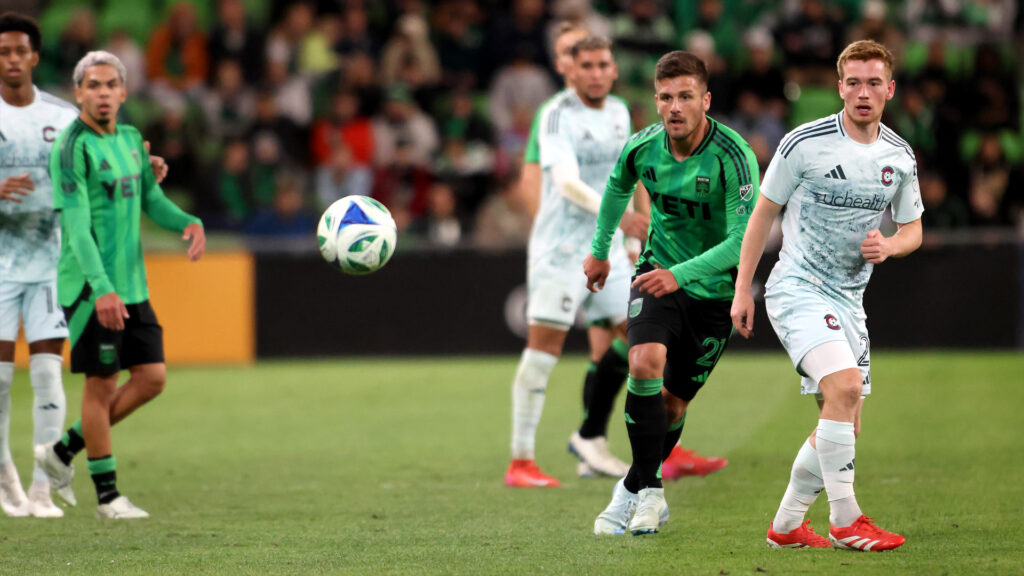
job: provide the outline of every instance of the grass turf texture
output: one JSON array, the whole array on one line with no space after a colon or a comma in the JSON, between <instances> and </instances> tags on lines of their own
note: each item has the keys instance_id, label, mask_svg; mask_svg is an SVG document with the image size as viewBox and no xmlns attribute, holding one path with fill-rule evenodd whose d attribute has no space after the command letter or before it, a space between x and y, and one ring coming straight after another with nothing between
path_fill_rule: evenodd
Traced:
<instances>
[{"instance_id":1,"label":"grass turf texture","mask_svg":"<svg viewBox=\"0 0 1024 576\"><path fill-rule=\"evenodd\" d=\"M793 456L817 419L813 399L797 395L798 381L782 352L764 355L727 355L693 405L683 437L686 446L730 459L729 467L711 476L666 483L672 519L657 536L597 538L591 534L593 519L609 500L613 479L578 479L564 445L578 418L583 358L567 357L554 370L538 438L538 463L563 481L562 489L528 490L503 488L509 437L509 387L517 358L267 362L251 368L171 368L166 394L114 429L120 489L153 516L150 520L111 522L94 518L95 495L81 454L76 461L78 506L58 520L0 518L0 574L754 574L1024 574L1022 418L1024 354L874 354L874 394L867 402L858 453L858 502L884 526L907 536L903 549L882 554L822 550L770 551L764 543L766 528L785 489ZM26 371L18 371L13 391L12 451L23 480L30 479L31 393ZM620 396L610 433L613 451L628 455ZM822 496L808 516L821 534L828 530L828 507ZM65 376L72 415L80 405L81 378Z\"/></svg>"}]
</instances>

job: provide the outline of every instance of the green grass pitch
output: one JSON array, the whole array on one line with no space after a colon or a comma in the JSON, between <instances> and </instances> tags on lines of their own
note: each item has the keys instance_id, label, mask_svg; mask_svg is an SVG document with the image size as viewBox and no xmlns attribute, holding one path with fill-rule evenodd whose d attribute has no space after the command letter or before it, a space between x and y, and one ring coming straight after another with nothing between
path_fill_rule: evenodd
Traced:
<instances>
[{"instance_id":1,"label":"green grass pitch","mask_svg":"<svg viewBox=\"0 0 1024 576\"><path fill-rule=\"evenodd\" d=\"M591 535L593 519L609 500L613 479L578 479L564 445L578 418L583 357L566 357L554 370L538 438L538 463L564 481L561 489L513 490L501 485L509 444L511 380L517 357L266 362L253 367L171 368L166 393L113 430L121 491L153 515L149 520L113 522L94 518L95 497L82 455L76 460L78 505L59 520L0 518L0 574L593 574L597 575L892 574L1024 574L1024 355L1011 353L876 353L873 368L874 395L867 401L858 448L857 491L862 508L882 525L908 537L902 549L880 554L822 550L772 551L765 547L764 534L786 485L793 456L817 419L813 399L798 396L796 377L783 353L727 354L692 406L683 439L686 446L731 460L718 474L666 483L672 519L657 536L600 538ZM26 371L18 371L13 398L12 453L25 483L31 475L31 391ZM619 397L610 435L613 452L628 455ZM828 511L824 496L811 508L810 519L819 532L827 531ZM80 377L65 376L71 414L77 414L82 383Z\"/></svg>"}]
</instances>

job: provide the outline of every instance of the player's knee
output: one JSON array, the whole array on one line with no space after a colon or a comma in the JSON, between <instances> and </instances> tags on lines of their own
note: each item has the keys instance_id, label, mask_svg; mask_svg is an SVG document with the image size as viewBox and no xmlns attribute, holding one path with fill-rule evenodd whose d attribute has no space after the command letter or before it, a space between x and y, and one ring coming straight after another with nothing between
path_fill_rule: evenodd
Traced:
<instances>
[{"instance_id":1,"label":"player's knee","mask_svg":"<svg viewBox=\"0 0 1024 576\"><path fill-rule=\"evenodd\" d=\"M149 399L154 398L163 392L166 384L166 369L161 365L157 365L147 367L145 371L139 375L139 384L142 395Z\"/></svg>"},{"instance_id":2,"label":"player's knee","mask_svg":"<svg viewBox=\"0 0 1024 576\"><path fill-rule=\"evenodd\" d=\"M863 384L858 372L851 371L838 374L837 382L834 387L835 393L834 395L837 402L844 406L854 407L859 403L862 392Z\"/></svg>"},{"instance_id":3,"label":"player's knee","mask_svg":"<svg viewBox=\"0 0 1024 576\"><path fill-rule=\"evenodd\" d=\"M663 372L665 360L664 355L644 346L636 346L630 349L629 358L630 373L634 378L645 379L653 379L663 377Z\"/></svg>"}]
</instances>

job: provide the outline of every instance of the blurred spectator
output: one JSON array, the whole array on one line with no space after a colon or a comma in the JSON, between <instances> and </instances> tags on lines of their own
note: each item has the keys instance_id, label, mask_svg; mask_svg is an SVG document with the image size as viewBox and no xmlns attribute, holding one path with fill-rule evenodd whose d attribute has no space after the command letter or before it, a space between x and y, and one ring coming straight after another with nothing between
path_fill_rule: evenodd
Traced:
<instances>
[{"instance_id":1,"label":"blurred spectator","mask_svg":"<svg viewBox=\"0 0 1024 576\"><path fill-rule=\"evenodd\" d=\"M844 36L840 23L829 13L828 7L823 0L802 0L801 9L795 17L783 22L777 32L790 76L790 80L799 84L808 83L823 85L833 85L835 77L835 60L842 48L841 44Z\"/></svg>"},{"instance_id":2,"label":"blurred spectator","mask_svg":"<svg viewBox=\"0 0 1024 576\"><path fill-rule=\"evenodd\" d=\"M741 48L742 36L734 18L726 14L722 0L700 0L698 6L698 16L695 28L708 32L714 40L716 52L728 62L735 63Z\"/></svg>"},{"instance_id":3,"label":"blurred spectator","mask_svg":"<svg viewBox=\"0 0 1024 576\"><path fill-rule=\"evenodd\" d=\"M272 179L279 168L296 164L305 158L306 140L300 128L293 121L279 113L274 94L264 90L257 95L256 120L248 135L252 153L254 174L257 180Z\"/></svg>"},{"instance_id":4,"label":"blurred spectator","mask_svg":"<svg viewBox=\"0 0 1024 576\"><path fill-rule=\"evenodd\" d=\"M300 175L282 170L275 179L276 186L272 205L268 208L260 209L244 227L244 233L251 236L276 237L311 235L315 232L318 216L306 207L303 194L304 180Z\"/></svg>"},{"instance_id":5,"label":"blurred spectator","mask_svg":"<svg viewBox=\"0 0 1024 576\"><path fill-rule=\"evenodd\" d=\"M340 142L337 146L332 149L328 161L315 169L316 192L320 210L324 209L339 198L351 195L362 195L367 196L372 193L373 181L373 175L371 169L366 165L356 163L348 147L344 142Z\"/></svg>"},{"instance_id":6,"label":"blurred spectator","mask_svg":"<svg viewBox=\"0 0 1024 576\"><path fill-rule=\"evenodd\" d=\"M256 112L256 101L254 93L244 83L242 67L238 61L231 59L223 59L218 62L214 83L211 89L205 91L200 100L205 118L205 128L211 136L221 139L242 137L248 132L255 118Z\"/></svg>"},{"instance_id":7,"label":"blurred spectator","mask_svg":"<svg viewBox=\"0 0 1024 576\"><path fill-rule=\"evenodd\" d=\"M935 115L932 103L926 100L917 86L912 84L899 86L899 106L894 123L895 131L910 144L913 149L931 158L934 154L936 145L935 136Z\"/></svg>"},{"instance_id":8,"label":"blurred spectator","mask_svg":"<svg viewBox=\"0 0 1024 576\"><path fill-rule=\"evenodd\" d=\"M489 31L487 39L487 64L481 82L487 83L491 74L509 64L514 56L525 57L535 65L542 67L547 65L547 57L544 51L545 28L543 0L513 0L507 13L494 14L494 23Z\"/></svg>"},{"instance_id":9,"label":"blurred spectator","mask_svg":"<svg viewBox=\"0 0 1024 576\"><path fill-rule=\"evenodd\" d=\"M374 158L377 164L386 166L394 161L398 142L402 141L406 143L411 162L423 168L429 167L433 156L439 145L439 137L433 120L421 111L413 100L407 88L402 85L394 85L388 88L386 100L382 113L373 119L373 131L376 147Z\"/></svg>"},{"instance_id":10,"label":"blurred spectator","mask_svg":"<svg viewBox=\"0 0 1024 576\"><path fill-rule=\"evenodd\" d=\"M736 78L734 84L738 90L752 93L757 95L766 112L780 119L787 118L789 105L785 97L785 77L782 69L773 62L774 54L774 43L768 29L756 27L748 30L744 39L748 51L749 65ZM734 101L729 106L736 106Z\"/></svg>"},{"instance_id":11,"label":"blurred spectator","mask_svg":"<svg viewBox=\"0 0 1024 576\"><path fill-rule=\"evenodd\" d=\"M258 84L264 61L264 51L262 34L249 23L243 0L221 0L218 4L218 21L211 32L208 43L211 71L216 71L221 61L230 59L241 64L245 82L251 86ZM210 80L215 83L215 76Z\"/></svg>"},{"instance_id":12,"label":"blurred spectator","mask_svg":"<svg viewBox=\"0 0 1024 576\"><path fill-rule=\"evenodd\" d=\"M362 114L369 116L375 116L383 105L384 98L380 84L378 84L376 63L369 55L362 53L356 53L345 60L343 70L342 83L358 94L360 102L360 110Z\"/></svg>"},{"instance_id":13,"label":"blurred spectator","mask_svg":"<svg viewBox=\"0 0 1024 576\"><path fill-rule=\"evenodd\" d=\"M766 170L778 146L786 132L786 127L781 118L775 115L761 98L754 87L749 84L738 84L735 109L724 121L729 126L740 133L747 141L755 153L762 172Z\"/></svg>"},{"instance_id":14,"label":"blurred spectator","mask_svg":"<svg viewBox=\"0 0 1024 576\"><path fill-rule=\"evenodd\" d=\"M489 91L489 107L491 120L500 137L505 133L521 129L521 121L516 120L522 116L531 117L536 109L548 98L556 92L557 88L546 71L531 61L529 52L517 46L509 64L497 72ZM527 130L531 121L527 120Z\"/></svg>"},{"instance_id":15,"label":"blurred spectator","mask_svg":"<svg viewBox=\"0 0 1024 576\"><path fill-rule=\"evenodd\" d=\"M226 142L218 164L211 177L207 179L207 189L201 200L197 203L197 214L203 218L204 225L211 228L220 227L236 228L253 216L258 209L269 205L273 197L274 188L273 181L269 179L257 182L253 175L249 145L244 139L231 139Z\"/></svg>"},{"instance_id":16,"label":"blurred spectator","mask_svg":"<svg viewBox=\"0 0 1024 576\"><path fill-rule=\"evenodd\" d=\"M429 171L413 161L412 148L407 140L397 140L391 162L377 167L374 173L374 187L372 196L387 206L392 214L400 231L406 228L412 220L425 210L429 189L433 179Z\"/></svg>"},{"instance_id":17,"label":"blurred spectator","mask_svg":"<svg viewBox=\"0 0 1024 576\"><path fill-rule=\"evenodd\" d=\"M312 3L300 1L289 3L282 19L269 33L266 40L266 61L283 67L287 73L297 71L300 48L303 40L313 28L314 18L314 11Z\"/></svg>"},{"instance_id":18,"label":"blurred spectator","mask_svg":"<svg viewBox=\"0 0 1024 576\"><path fill-rule=\"evenodd\" d=\"M532 219L517 178L507 178L500 188L499 193L491 195L479 209L473 230L473 240L475 245L485 248L506 248L526 246L532 223Z\"/></svg>"},{"instance_id":19,"label":"blurred spectator","mask_svg":"<svg viewBox=\"0 0 1024 576\"><path fill-rule=\"evenodd\" d=\"M109 51L120 59L126 70L126 88L129 96L144 92L147 86L147 78L145 66L145 55L140 46L126 30L120 28L114 31L104 50Z\"/></svg>"},{"instance_id":20,"label":"blurred spectator","mask_svg":"<svg viewBox=\"0 0 1024 576\"><path fill-rule=\"evenodd\" d=\"M271 60L267 64L265 85L272 91L278 113L298 126L306 126L312 121L313 107L308 78L297 74L289 74L287 68L283 63Z\"/></svg>"},{"instance_id":21,"label":"blurred spectator","mask_svg":"<svg viewBox=\"0 0 1024 576\"><path fill-rule=\"evenodd\" d=\"M962 199L949 193L947 184L940 174L932 171L923 171L918 174L921 191L921 195L925 210L922 216L922 223L925 231L948 230L968 226L970 219L970 212Z\"/></svg>"},{"instance_id":22,"label":"blurred spectator","mask_svg":"<svg viewBox=\"0 0 1024 576\"><path fill-rule=\"evenodd\" d=\"M208 72L208 55L205 37L198 28L195 7L187 2L180 2L173 5L166 21L155 29L150 36L147 48L147 72L152 83L157 86L168 87L177 91L188 91L198 87L206 80Z\"/></svg>"},{"instance_id":23,"label":"blurred spectator","mask_svg":"<svg viewBox=\"0 0 1024 576\"><path fill-rule=\"evenodd\" d=\"M95 15L90 7L76 9L61 33L59 43L55 45L56 68L58 79L57 83L62 86L70 84L76 64L86 53L96 49L98 45Z\"/></svg>"},{"instance_id":24,"label":"blurred spectator","mask_svg":"<svg viewBox=\"0 0 1024 576\"><path fill-rule=\"evenodd\" d=\"M360 101L357 93L347 88L339 88L332 98L330 113L325 117L317 120L312 127L310 149L314 164L318 166L329 162L335 150L343 146L347 149L354 163L363 166L372 165L375 145L372 123L369 118L360 113Z\"/></svg>"},{"instance_id":25,"label":"blurred spectator","mask_svg":"<svg viewBox=\"0 0 1024 576\"><path fill-rule=\"evenodd\" d=\"M339 38L334 45L335 51L343 57L358 53L366 54L376 58L378 51L378 47L371 37L368 24L368 19L366 10L360 2L349 2L342 14Z\"/></svg>"},{"instance_id":26,"label":"blurred spectator","mask_svg":"<svg viewBox=\"0 0 1024 576\"><path fill-rule=\"evenodd\" d=\"M161 100L161 114L154 125L149 128L146 135L151 142L153 152L163 156L171 168L161 185L165 188L179 188L189 191L198 189L198 165L197 156L198 150L194 143L202 141L199 128L188 116L188 103L182 95L168 91Z\"/></svg>"},{"instance_id":27,"label":"blurred spectator","mask_svg":"<svg viewBox=\"0 0 1024 576\"><path fill-rule=\"evenodd\" d=\"M553 46L557 36L557 30L561 23L568 21L579 23L592 35L612 37L612 30L610 22L603 14L594 9L593 0L553 0L550 4L550 13L552 18L549 22L546 34L547 40L548 54L554 54Z\"/></svg>"},{"instance_id":28,"label":"blurred spectator","mask_svg":"<svg viewBox=\"0 0 1024 576\"><path fill-rule=\"evenodd\" d=\"M695 55L703 61L709 73L708 90L711 94L711 100L709 114L713 116L720 116L728 110L733 97L733 87L730 79L726 72L726 62L716 52L714 40L709 33L702 30L695 30L688 35L684 48Z\"/></svg>"},{"instance_id":29,"label":"blurred spectator","mask_svg":"<svg viewBox=\"0 0 1024 576\"><path fill-rule=\"evenodd\" d=\"M485 197L491 192L490 186L494 163L494 154L491 148L481 141L466 141L462 136L452 135L446 138L441 154L435 162L435 169L454 191L458 201L458 215L468 226L473 220L473 215Z\"/></svg>"},{"instance_id":30,"label":"blurred spectator","mask_svg":"<svg viewBox=\"0 0 1024 576\"><path fill-rule=\"evenodd\" d=\"M441 78L441 70L437 54L430 40L426 21L420 15L406 14L401 17L396 24L395 31L383 47L380 70L382 80L387 86L400 80L413 87L437 84Z\"/></svg>"},{"instance_id":31,"label":"blurred spectator","mask_svg":"<svg viewBox=\"0 0 1024 576\"><path fill-rule=\"evenodd\" d=\"M412 222L408 229L409 233L418 239L429 245L449 247L457 245L462 237L462 227L456 215L456 198L452 187L444 181L437 181L430 187L426 211Z\"/></svg>"},{"instance_id":32,"label":"blurred spectator","mask_svg":"<svg viewBox=\"0 0 1024 576\"><path fill-rule=\"evenodd\" d=\"M969 199L973 224L985 226L1000 226L1017 225L1020 221L1020 211L1023 204L1020 175L1007 161L999 137L993 133L986 133L982 135L976 158L970 163Z\"/></svg>"},{"instance_id":33,"label":"blurred spectator","mask_svg":"<svg viewBox=\"0 0 1024 576\"><path fill-rule=\"evenodd\" d=\"M861 18L850 30L848 36L848 42L852 42L867 39L873 40L886 46L893 54L897 61L897 68L903 54L904 41L903 34L887 15L886 3L881 0L866 0L861 7Z\"/></svg>"},{"instance_id":34,"label":"blurred spectator","mask_svg":"<svg viewBox=\"0 0 1024 576\"><path fill-rule=\"evenodd\" d=\"M657 60L665 53L675 48L676 40L676 32L671 22L662 12L656 0L629 0L626 11L611 19L612 38L614 42L614 56L620 72L619 84L628 91L627 99L639 99L641 93L645 98L653 92L651 85Z\"/></svg>"},{"instance_id":35,"label":"blurred spectator","mask_svg":"<svg viewBox=\"0 0 1024 576\"><path fill-rule=\"evenodd\" d=\"M1020 84L1011 68L1004 63L998 47L993 44L987 43L978 46L976 51L973 72L965 81L961 90L963 109L971 112L968 118L971 127L984 130L990 130L1002 128L1020 129Z\"/></svg>"},{"instance_id":36,"label":"blurred spectator","mask_svg":"<svg viewBox=\"0 0 1024 576\"><path fill-rule=\"evenodd\" d=\"M433 43L436 48L442 67L443 83L450 87L474 87L481 70L483 38L476 26L480 17L477 5L473 0L441 0L431 12L432 28L435 34Z\"/></svg>"}]
</instances>

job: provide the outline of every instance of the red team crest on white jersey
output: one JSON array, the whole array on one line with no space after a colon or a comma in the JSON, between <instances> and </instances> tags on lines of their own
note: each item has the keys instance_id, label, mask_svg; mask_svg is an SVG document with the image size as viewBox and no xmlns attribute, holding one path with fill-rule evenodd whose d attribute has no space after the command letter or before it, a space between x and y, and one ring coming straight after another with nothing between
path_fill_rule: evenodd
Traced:
<instances>
[{"instance_id":1,"label":"red team crest on white jersey","mask_svg":"<svg viewBox=\"0 0 1024 576\"><path fill-rule=\"evenodd\" d=\"M890 186L893 182L893 177L895 170L891 167L887 166L882 169L881 176L881 180L882 184L886 186Z\"/></svg>"},{"instance_id":2,"label":"red team crest on white jersey","mask_svg":"<svg viewBox=\"0 0 1024 576\"><path fill-rule=\"evenodd\" d=\"M839 321L835 316L831 314L827 314L824 318L827 327L832 330L840 330L841 328Z\"/></svg>"}]
</instances>

